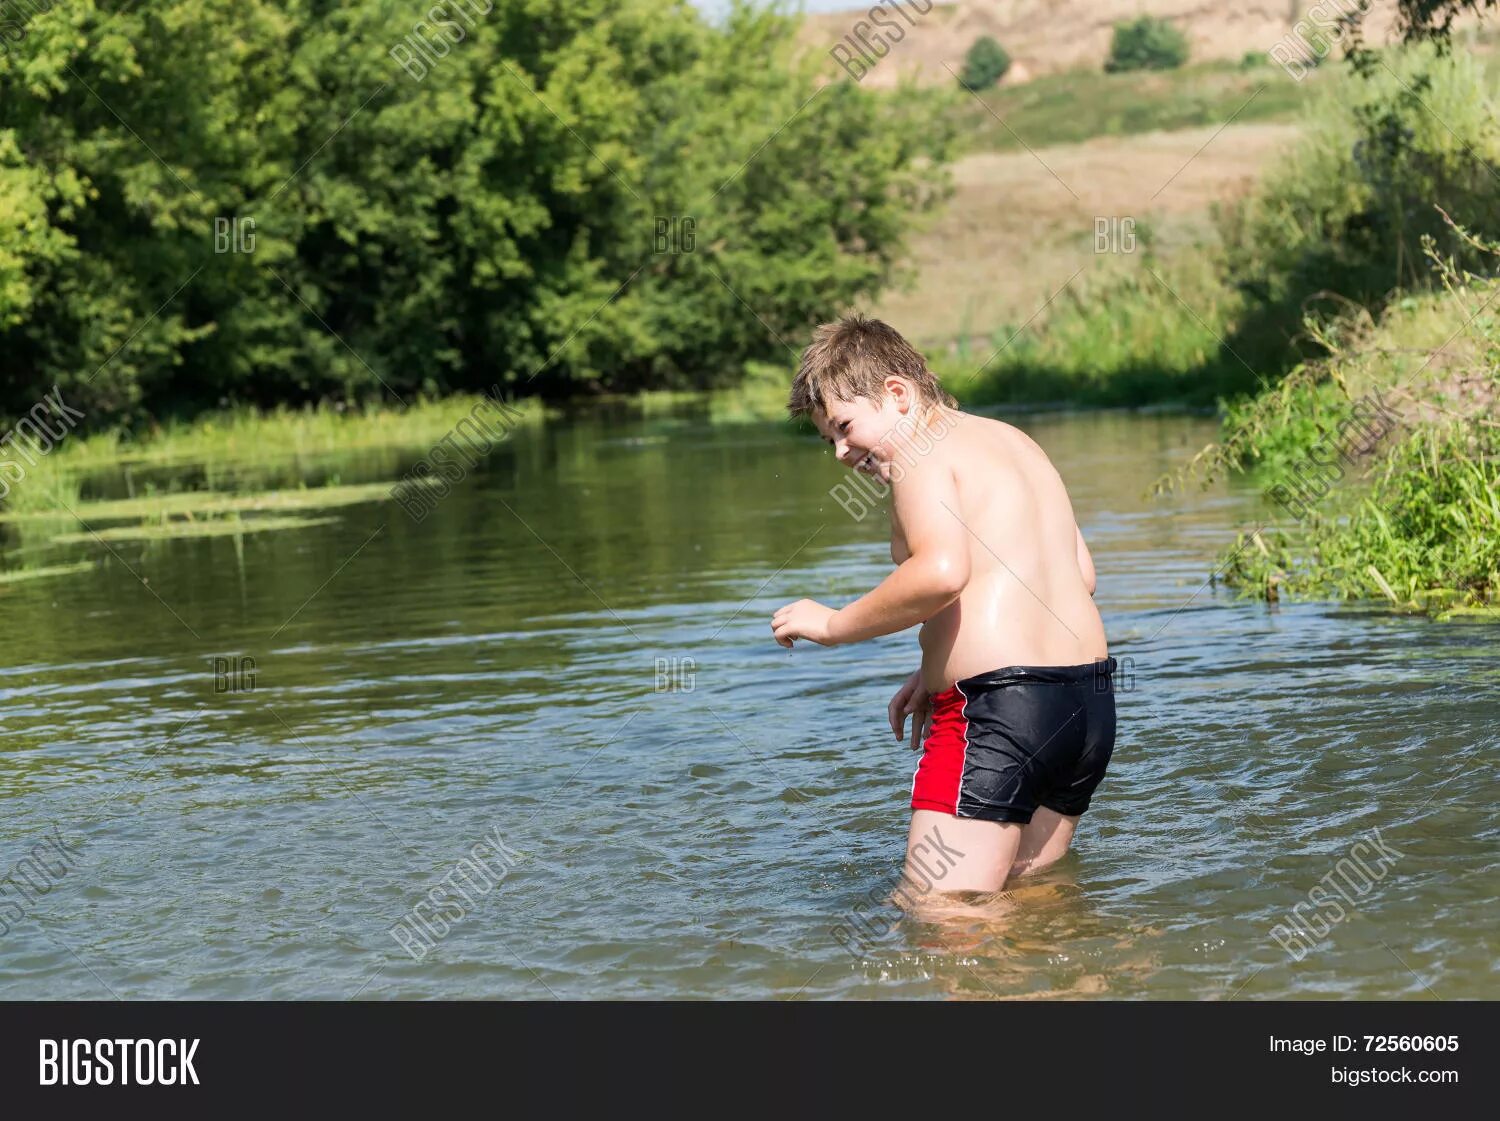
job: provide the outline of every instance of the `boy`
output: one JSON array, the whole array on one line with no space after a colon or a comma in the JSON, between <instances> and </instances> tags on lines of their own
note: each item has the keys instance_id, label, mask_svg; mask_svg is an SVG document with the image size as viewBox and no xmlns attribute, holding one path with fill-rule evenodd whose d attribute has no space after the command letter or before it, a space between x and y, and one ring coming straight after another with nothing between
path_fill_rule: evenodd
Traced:
<instances>
[{"instance_id":1,"label":"boy","mask_svg":"<svg viewBox=\"0 0 1500 1121\"><path fill-rule=\"evenodd\" d=\"M1062 480L1038 444L1009 424L960 412L916 351L887 324L855 314L817 328L791 386L789 413L810 418L842 463L891 486L892 560L898 567L872 591L838 610L804 599L780 608L772 618L773 635L787 649L798 637L823 645L859 642L921 624L922 663L892 699L887 710L894 735L902 740L906 715L913 716L912 747L924 750L913 783L906 863L908 883L940 883L940 891L1000 891L1008 878L1042 868L1063 856L1111 757L1115 733L1114 668L1093 596L1095 573Z\"/></svg>"}]
</instances>

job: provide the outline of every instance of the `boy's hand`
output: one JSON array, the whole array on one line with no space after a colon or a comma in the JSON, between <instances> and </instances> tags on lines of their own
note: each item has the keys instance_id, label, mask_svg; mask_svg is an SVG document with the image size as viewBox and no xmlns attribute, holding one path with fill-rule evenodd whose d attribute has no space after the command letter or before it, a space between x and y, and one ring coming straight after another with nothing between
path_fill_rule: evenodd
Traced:
<instances>
[{"instance_id":1,"label":"boy's hand","mask_svg":"<svg viewBox=\"0 0 1500 1121\"><path fill-rule=\"evenodd\" d=\"M904 738L905 717L910 714L913 718L911 749L916 751L921 745L923 732L930 716L929 694L922 682L921 670L917 669L907 680L888 705L888 714L893 733L898 741Z\"/></svg>"},{"instance_id":2,"label":"boy's hand","mask_svg":"<svg viewBox=\"0 0 1500 1121\"><path fill-rule=\"evenodd\" d=\"M771 625L776 641L783 647L792 648L794 639L801 638L826 646L836 644L830 632L830 621L837 611L810 599L803 599L779 608L773 616Z\"/></svg>"}]
</instances>

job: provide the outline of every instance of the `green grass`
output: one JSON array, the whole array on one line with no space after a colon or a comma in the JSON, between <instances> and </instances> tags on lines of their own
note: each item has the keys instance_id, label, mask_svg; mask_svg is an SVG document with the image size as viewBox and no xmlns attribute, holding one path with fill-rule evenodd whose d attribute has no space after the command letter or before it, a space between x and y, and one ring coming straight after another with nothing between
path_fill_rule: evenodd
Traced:
<instances>
[{"instance_id":1,"label":"green grass","mask_svg":"<svg viewBox=\"0 0 1500 1121\"><path fill-rule=\"evenodd\" d=\"M1399 608L1443 616L1467 609L1492 609L1500 590L1500 433L1486 425L1460 421L1417 428L1379 463L1372 482L1312 513L1305 524L1268 531L1248 549L1242 537L1225 558L1224 581L1252 595L1265 598L1386 599Z\"/></svg>"},{"instance_id":2,"label":"green grass","mask_svg":"<svg viewBox=\"0 0 1500 1121\"><path fill-rule=\"evenodd\" d=\"M1216 236L1159 253L1147 243L1139 256L1140 268L1120 274L1103 266L1071 283L1033 322L1002 327L981 347L963 340L956 354L934 359L934 366L959 399L971 403L1065 402L1074 405L1213 404L1279 381L1303 359L1320 353L1310 339L1354 300L1378 317L1386 300L1429 291L1435 281L1422 260L1422 236L1438 237L1442 252L1472 264L1478 252L1448 229L1433 201L1441 201L1473 229L1493 234L1500 147L1493 106L1500 79L1492 55L1435 60L1428 49L1391 54L1395 74L1378 70L1373 81L1316 74L1298 89L1323 84L1303 112L1305 138L1282 158L1250 200L1215 212ZM1404 140L1390 153L1377 142L1387 125L1370 114L1387 107ZM1179 72L1147 75L1077 75L1079 81L1147 80L1172 82ZM1216 72L1228 78L1254 76L1257 70L1220 66ZM1425 92L1419 102L1409 92L1419 84Z\"/></svg>"},{"instance_id":3,"label":"green grass","mask_svg":"<svg viewBox=\"0 0 1500 1121\"><path fill-rule=\"evenodd\" d=\"M1073 282L1034 322L1002 326L981 349L962 339L955 355L935 358L934 367L945 386L964 404L1065 402L1076 405L1110 406L1165 402L1199 406L1212 405L1221 397L1255 387L1254 376L1220 341L1239 308L1239 297L1222 276L1219 259L1207 246L1174 255L1169 263L1147 257L1144 268L1121 275L1104 274Z\"/></svg>"},{"instance_id":4,"label":"green grass","mask_svg":"<svg viewBox=\"0 0 1500 1121\"><path fill-rule=\"evenodd\" d=\"M1147 132L1222 125L1232 117L1236 124L1292 117L1310 99L1313 89L1326 83L1332 75L1332 67L1312 73L1301 83L1293 81L1276 64L1243 65L1228 61L1197 64L1170 71L1146 71L1110 74L1080 70L1040 77L1021 85L1000 88L978 96L984 105L966 98L964 130L973 149L1001 151L1079 142L1101 136L1124 136Z\"/></svg>"},{"instance_id":5,"label":"green grass","mask_svg":"<svg viewBox=\"0 0 1500 1121\"><path fill-rule=\"evenodd\" d=\"M92 541L117 542L231 536L253 533L297 529L329 524L339 519L335 518L273 517L249 519L231 517L204 521L176 521L154 524L112 527L99 530L59 534L51 540L59 544L87 543Z\"/></svg>"},{"instance_id":6,"label":"green grass","mask_svg":"<svg viewBox=\"0 0 1500 1121\"><path fill-rule=\"evenodd\" d=\"M784 420L789 389L796 366L796 356L789 349L785 366L756 361L748 362L745 377L733 386L711 390L648 390L626 395L604 395L596 400L624 402L644 417L680 418L684 411L699 410L708 423L729 425Z\"/></svg>"},{"instance_id":7,"label":"green grass","mask_svg":"<svg viewBox=\"0 0 1500 1121\"><path fill-rule=\"evenodd\" d=\"M188 520L233 515L324 509L384 500L396 484L396 480L355 485L336 485L241 494L199 490L164 493L129 499L83 501L62 512L63 517L74 517L88 524L126 520L183 518ZM17 513L0 513L0 521L36 521L58 518L59 510L31 510ZM438 485L440 480L430 477L412 481L413 485Z\"/></svg>"},{"instance_id":8,"label":"green grass","mask_svg":"<svg viewBox=\"0 0 1500 1121\"><path fill-rule=\"evenodd\" d=\"M1447 291L1404 298L1391 306L1377 325L1359 312L1322 334L1330 356L1301 366L1285 382L1230 411L1222 440L1199 453L1193 474L1207 480L1227 469L1248 471L1266 496L1299 496L1267 510L1275 526L1250 537L1241 535L1221 559L1224 581L1248 595L1269 599L1384 599L1402 610L1423 611L1442 617L1478 613L1500 618L1500 423L1493 418L1500 392L1500 315L1480 312L1486 301L1500 296L1500 280L1463 274L1439 260ZM1402 421L1384 440L1362 449L1339 439L1340 423L1372 389ZM1339 449L1352 451L1337 477L1322 473L1321 495L1307 489L1312 464L1329 462Z\"/></svg>"},{"instance_id":9,"label":"green grass","mask_svg":"<svg viewBox=\"0 0 1500 1121\"><path fill-rule=\"evenodd\" d=\"M1294 118L1321 95L1345 81L1349 70L1340 60L1311 71L1301 82L1295 81L1276 63L1253 54L1243 61L1224 60L1192 64L1174 70L1113 73L1082 69L1042 76L1028 82L962 98L962 133L970 150L1005 151L1028 147L1034 150L1106 136L1129 136L1159 130L1163 131ZM1495 50L1495 34L1465 41L1454 49L1475 58L1491 77L1500 72L1500 55Z\"/></svg>"},{"instance_id":10,"label":"green grass","mask_svg":"<svg viewBox=\"0 0 1500 1121\"><path fill-rule=\"evenodd\" d=\"M477 395L460 395L436 401L424 400L403 409L338 410L324 406L299 410L283 408L265 412L248 409L206 415L191 422L175 422L134 433L116 430L86 436L80 433L68 435L55 450L25 468L25 477L10 484L10 493L0 508L4 516L64 512L87 502L88 478L129 469L197 469L211 490L227 484L243 492L266 491L269 477L300 477L316 466L332 464L359 453L383 451L393 473L401 458L396 452L421 451L433 445L485 400ZM183 499L170 491L160 494L148 487L141 516ZM520 423L533 423L545 415L541 403L530 399L517 405ZM498 412L491 407L480 414L495 426Z\"/></svg>"},{"instance_id":11,"label":"green grass","mask_svg":"<svg viewBox=\"0 0 1500 1121\"><path fill-rule=\"evenodd\" d=\"M273 462L318 455L342 454L364 448L400 446L421 448L439 439L483 400L479 395L462 394L439 400L422 400L404 409L377 407L339 410L326 405L298 410L284 407L269 411L243 409L206 415L191 422L172 422L136 433L117 430L64 444L60 461L71 470L106 465ZM538 401L526 401L517 406L527 419L537 419L543 414Z\"/></svg>"}]
</instances>

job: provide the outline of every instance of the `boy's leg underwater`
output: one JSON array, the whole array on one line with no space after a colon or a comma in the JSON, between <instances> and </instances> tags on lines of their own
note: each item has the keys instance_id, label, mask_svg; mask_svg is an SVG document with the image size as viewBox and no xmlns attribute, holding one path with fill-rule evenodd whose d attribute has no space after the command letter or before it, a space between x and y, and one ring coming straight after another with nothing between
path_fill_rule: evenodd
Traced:
<instances>
[{"instance_id":1,"label":"boy's leg underwater","mask_svg":"<svg viewBox=\"0 0 1500 1121\"><path fill-rule=\"evenodd\" d=\"M1016 823L1000 823L955 816L929 809L917 809L912 811L903 881L896 895L910 895L917 903L923 898L954 892L994 892L1003 886L1022 841L1023 827Z\"/></svg>"}]
</instances>

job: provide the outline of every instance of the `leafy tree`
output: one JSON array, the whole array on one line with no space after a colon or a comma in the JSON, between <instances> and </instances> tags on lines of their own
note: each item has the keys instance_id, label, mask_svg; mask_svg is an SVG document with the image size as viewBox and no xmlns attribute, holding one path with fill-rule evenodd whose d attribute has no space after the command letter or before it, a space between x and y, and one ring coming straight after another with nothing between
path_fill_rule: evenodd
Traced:
<instances>
[{"instance_id":1,"label":"leafy tree","mask_svg":"<svg viewBox=\"0 0 1500 1121\"><path fill-rule=\"evenodd\" d=\"M1422 48L1405 51L1368 77L1351 79L1338 98L1308 123L1302 143L1284 153L1253 196L1219 211L1227 271L1245 298L1245 309L1226 341L1228 352L1263 372L1316 349L1305 329L1308 315L1322 320L1358 304L1376 314L1392 299L1426 287L1435 279L1425 260L1425 245L1454 266L1478 273L1493 269L1493 262L1458 235L1443 214L1483 239L1500 238L1500 135L1489 107L1494 85L1473 55Z\"/></svg>"},{"instance_id":2,"label":"leafy tree","mask_svg":"<svg viewBox=\"0 0 1500 1121\"><path fill-rule=\"evenodd\" d=\"M1454 21L1465 13L1482 14L1495 8L1499 0L1398 0L1398 25L1407 41L1419 39L1445 39L1450 35Z\"/></svg>"},{"instance_id":3,"label":"leafy tree","mask_svg":"<svg viewBox=\"0 0 1500 1121\"><path fill-rule=\"evenodd\" d=\"M1012 60L1006 51L992 36L982 36L974 42L967 52L963 70L959 77L959 83L965 89L976 92L988 89L996 85L1010 68Z\"/></svg>"},{"instance_id":4,"label":"leafy tree","mask_svg":"<svg viewBox=\"0 0 1500 1121\"><path fill-rule=\"evenodd\" d=\"M1446 53L1451 45L1451 34L1455 21L1467 13L1482 17L1500 4L1500 0L1398 0L1396 26L1405 42L1427 42L1435 44L1440 53ZM1368 48L1363 40L1363 22L1369 10L1369 0L1363 0L1360 6L1343 17L1352 32L1347 41L1346 52L1356 72L1366 76L1373 74L1379 66L1377 52Z\"/></svg>"},{"instance_id":5,"label":"leafy tree","mask_svg":"<svg viewBox=\"0 0 1500 1121\"><path fill-rule=\"evenodd\" d=\"M1123 21L1115 25L1110 52L1104 67L1107 73L1147 69L1172 69L1182 66L1189 57L1189 46L1185 35L1167 20L1143 16L1133 21Z\"/></svg>"},{"instance_id":6,"label":"leafy tree","mask_svg":"<svg viewBox=\"0 0 1500 1121\"><path fill-rule=\"evenodd\" d=\"M36 11L0 54L0 415L22 413L55 383L94 423L191 412L221 404L383 399L503 386L524 395L732 382L750 361L781 361L810 325L876 293L894 278L911 219L943 194L941 166L952 148L951 113L917 121L912 105L847 85L819 88L815 59L798 59L791 18L740 4L716 27L679 0L444 0L424 12L397 0L75 0ZM655 237L663 221L674 233L696 226L694 243Z\"/></svg>"}]
</instances>

